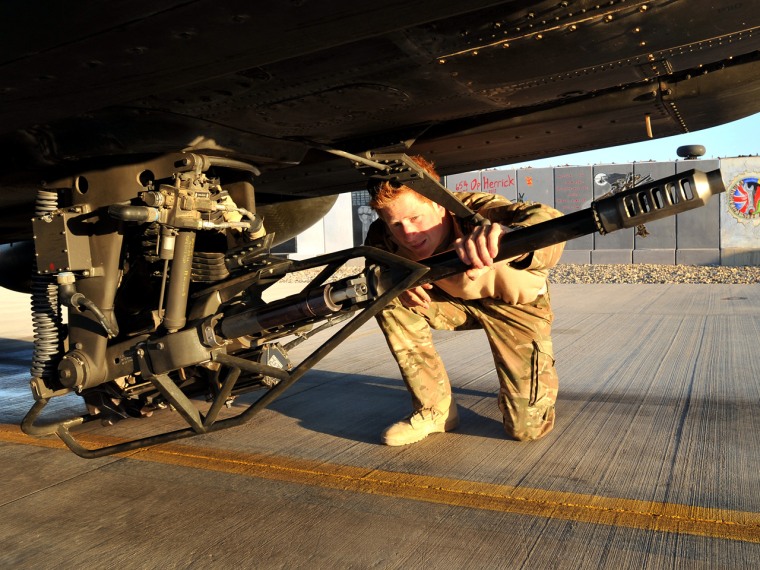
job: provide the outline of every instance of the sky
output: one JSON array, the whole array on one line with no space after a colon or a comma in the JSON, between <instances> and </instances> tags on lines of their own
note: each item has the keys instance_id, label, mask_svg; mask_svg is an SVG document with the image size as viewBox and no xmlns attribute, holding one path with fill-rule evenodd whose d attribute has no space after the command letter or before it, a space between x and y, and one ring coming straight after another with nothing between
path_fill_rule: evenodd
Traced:
<instances>
[{"instance_id":1,"label":"sky","mask_svg":"<svg viewBox=\"0 0 760 570\"><path fill-rule=\"evenodd\" d=\"M760 113L746 118L719 126L690 133L619 146L506 165L503 168L572 166L599 164L640 162L645 161L669 161L680 160L675 150L680 146L695 144L705 146L706 152L702 158L721 158L760 154Z\"/></svg>"}]
</instances>

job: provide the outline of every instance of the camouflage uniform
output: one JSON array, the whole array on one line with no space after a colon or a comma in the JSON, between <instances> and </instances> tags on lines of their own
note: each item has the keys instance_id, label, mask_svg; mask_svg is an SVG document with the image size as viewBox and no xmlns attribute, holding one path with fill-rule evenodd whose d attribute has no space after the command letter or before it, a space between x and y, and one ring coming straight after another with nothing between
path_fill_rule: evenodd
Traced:
<instances>
[{"instance_id":1,"label":"camouflage uniform","mask_svg":"<svg viewBox=\"0 0 760 570\"><path fill-rule=\"evenodd\" d=\"M451 395L450 382L442 361L433 345L431 328L438 330L459 330L484 329L489 341L500 386L498 400L507 434L519 440L534 440L550 432L554 424L554 409L558 388L550 331L553 318L546 279L547 270L559 259L563 245L558 245L531 253L528 259L513 263L510 269L519 281L520 276L545 285L538 295L532 294L525 303L523 293L512 292L514 299L495 298L499 295L480 298L460 298L450 282L445 284L447 293L440 282L428 292L432 302L427 310L422 307L406 308L397 298L377 315L377 321L399 366L404 381L411 394L414 411L431 409ZM561 215L555 210L538 204L512 203L497 195L461 193L457 196L469 206L491 220L512 226L524 226ZM366 243L400 254L404 254L393 241L382 220L378 220L370 230ZM450 241L439 250L446 250L456 236ZM455 233L461 235L462 229L457 227ZM530 276L519 274L532 271Z\"/></svg>"}]
</instances>

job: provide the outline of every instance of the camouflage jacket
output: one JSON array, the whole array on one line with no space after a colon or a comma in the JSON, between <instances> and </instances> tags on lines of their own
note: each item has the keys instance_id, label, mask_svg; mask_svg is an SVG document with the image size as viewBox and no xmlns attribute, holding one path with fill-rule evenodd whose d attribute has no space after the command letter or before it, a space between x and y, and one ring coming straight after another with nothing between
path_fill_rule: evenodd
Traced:
<instances>
[{"instance_id":1,"label":"camouflage jacket","mask_svg":"<svg viewBox=\"0 0 760 570\"><path fill-rule=\"evenodd\" d=\"M496 264L490 269L486 269L474 280L470 280L464 273L436 281L436 285L454 297L465 299L494 298L503 300L510 304L522 304L531 302L546 291L548 270L558 262L564 248L564 242L529 253L518 261L503 261ZM528 202L512 202L500 195L484 193L456 192L456 196L471 209L493 222L498 222L511 228L525 227L561 216L560 212L543 204ZM370 227L365 244L411 259L411 253L395 241L382 219L378 219ZM454 241L458 237L469 232L471 228L465 228L455 216L451 216L453 223L449 238L442 243L435 253L451 249Z\"/></svg>"}]
</instances>

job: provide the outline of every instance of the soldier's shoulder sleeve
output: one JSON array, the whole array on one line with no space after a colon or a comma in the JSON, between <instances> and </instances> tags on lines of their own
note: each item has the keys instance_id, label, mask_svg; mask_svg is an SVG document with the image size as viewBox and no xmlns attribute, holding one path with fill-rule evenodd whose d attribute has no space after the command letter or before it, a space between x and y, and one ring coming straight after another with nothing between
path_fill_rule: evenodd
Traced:
<instances>
[{"instance_id":1,"label":"soldier's shoulder sleeve","mask_svg":"<svg viewBox=\"0 0 760 570\"><path fill-rule=\"evenodd\" d=\"M482 214L484 210L507 206L512 204L507 198L500 195L480 192L459 192L454 194L468 207L475 212Z\"/></svg>"},{"instance_id":2,"label":"soldier's shoulder sleeve","mask_svg":"<svg viewBox=\"0 0 760 570\"><path fill-rule=\"evenodd\" d=\"M513 212L513 218L511 224L516 227L520 227L529 226L556 218L564 215L554 208L544 204L536 202L522 202L515 205Z\"/></svg>"}]
</instances>

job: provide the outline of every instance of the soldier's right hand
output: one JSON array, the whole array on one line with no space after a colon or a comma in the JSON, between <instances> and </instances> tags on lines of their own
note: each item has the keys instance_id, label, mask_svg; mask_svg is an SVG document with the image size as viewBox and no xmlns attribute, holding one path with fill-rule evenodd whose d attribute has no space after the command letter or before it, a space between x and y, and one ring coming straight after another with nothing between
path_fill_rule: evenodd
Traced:
<instances>
[{"instance_id":1,"label":"soldier's right hand","mask_svg":"<svg viewBox=\"0 0 760 570\"><path fill-rule=\"evenodd\" d=\"M402 305L408 308L421 307L427 309L431 301L431 299L426 290L432 289L433 285L429 283L409 289L403 292L399 295L399 299Z\"/></svg>"}]
</instances>

